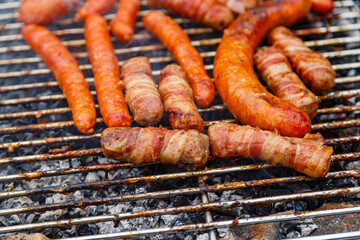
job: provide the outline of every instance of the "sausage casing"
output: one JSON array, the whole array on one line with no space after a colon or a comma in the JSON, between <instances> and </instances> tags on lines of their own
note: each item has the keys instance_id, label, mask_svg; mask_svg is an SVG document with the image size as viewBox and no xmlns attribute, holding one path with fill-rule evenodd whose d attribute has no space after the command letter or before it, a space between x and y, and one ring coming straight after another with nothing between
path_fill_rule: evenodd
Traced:
<instances>
[{"instance_id":1,"label":"sausage casing","mask_svg":"<svg viewBox=\"0 0 360 240\"><path fill-rule=\"evenodd\" d=\"M163 115L164 108L161 99L159 92L154 81L149 60L145 57L134 57L124 62L122 66L122 78L124 82L126 92L125 99L133 115L135 121L139 124L143 126L155 125L160 121Z\"/></svg>"},{"instance_id":2,"label":"sausage casing","mask_svg":"<svg viewBox=\"0 0 360 240\"><path fill-rule=\"evenodd\" d=\"M104 154L108 158L137 164L152 163L170 163L177 164L182 163L197 166L202 166L207 162L209 154L209 137L195 130L171 130L151 127L143 128L138 128L121 127L117 128L108 128L103 131L101 135L101 143Z\"/></svg>"},{"instance_id":3,"label":"sausage casing","mask_svg":"<svg viewBox=\"0 0 360 240\"><path fill-rule=\"evenodd\" d=\"M110 127L131 126L132 121L122 92L123 88L123 84L120 81L120 71L118 63L113 47L108 29L107 30L108 25L105 19L98 15L92 15L87 17L85 23L85 33L86 45L93 70L95 87L100 111L106 125Z\"/></svg>"},{"instance_id":4,"label":"sausage casing","mask_svg":"<svg viewBox=\"0 0 360 240\"><path fill-rule=\"evenodd\" d=\"M230 158L228 157L258 158L265 161L274 166L285 166L296 170L314 178L323 177L327 174L330 166L330 160L333 150L331 147L324 145L324 140L320 133L314 134L307 134L303 139L299 138L283 137L269 131L265 131L248 126L241 126L229 123L219 123L209 127L208 132L210 139L212 154L216 157Z\"/></svg>"},{"instance_id":5,"label":"sausage casing","mask_svg":"<svg viewBox=\"0 0 360 240\"><path fill-rule=\"evenodd\" d=\"M295 37L291 31L285 27L281 26L273 29L269 34L269 42L278 48L282 50L291 63L293 67L300 77L305 83L315 94L319 95L323 95L327 93L335 84L335 78L336 74L329 61L319 53L315 52L308 48L300 38Z\"/></svg>"},{"instance_id":6,"label":"sausage casing","mask_svg":"<svg viewBox=\"0 0 360 240\"><path fill-rule=\"evenodd\" d=\"M96 121L96 113L94 100L89 90L89 87L75 59L57 37L44 27L32 24L23 26L21 30L22 35L31 48L35 50L42 58L46 65L50 68L59 84L59 86L65 95L73 116L73 120L76 128L83 133L90 133L94 132L94 128Z\"/></svg>"},{"instance_id":7,"label":"sausage casing","mask_svg":"<svg viewBox=\"0 0 360 240\"><path fill-rule=\"evenodd\" d=\"M334 8L335 7L334 4L333 0L311 0L311 6L312 10L321 14L324 14L332 11Z\"/></svg>"},{"instance_id":8,"label":"sausage casing","mask_svg":"<svg viewBox=\"0 0 360 240\"><path fill-rule=\"evenodd\" d=\"M170 123L173 129L195 129L203 133L203 121L200 115L194 102L193 95L192 91L185 74L182 70L181 67L175 64L170 64L164 68L161 72L159 80L159 91L164 103L165 111L169 117Z\"/></svg>"},{"instance_id":9,"label":"sausage casing","mask_svg":"<svg viewBox=\"0 0 360 240\"><path fill-rule=\"evenodd\" d=\"M274 47L270 47L264 50L260 50L254 55L255 64L260 74L270 90L277 96L282 99L293 104L309 115L310 119L314 118L317 113L318 105L319 101L316 97L303 83L296 73L293 72L290 64L282 52L282 51Z\"/></svg>"},{"instance_id":10,"label":"sausage casing","mask_svg":"<svg viewBox=\"0 0 360 240\"><path fill-rule=\"evenodd\" d=\"M87 0L83 6L79 9L78 10L75 15L75 19L84 21L88 16L97 14L101 15L105 13L111 9L113 7L117 0Z\"/></svg>"},{"instance_id":11,"label":"sausage casing","mask_svg":"<svg viewBox=\"0 0 360 240\"><path fill-rule=\"evenodd\" d=\"M184 71L189 81L194 94L194 99L199 106L204 108L210 106L215 97L215 88L213 83L206 71L204 66L202 57L196 49L191 43L188 37L174 20L162 13L154 11L144 16L143 20L145 27L155 35L169 51Z\"/></svg>"}]
</instances>

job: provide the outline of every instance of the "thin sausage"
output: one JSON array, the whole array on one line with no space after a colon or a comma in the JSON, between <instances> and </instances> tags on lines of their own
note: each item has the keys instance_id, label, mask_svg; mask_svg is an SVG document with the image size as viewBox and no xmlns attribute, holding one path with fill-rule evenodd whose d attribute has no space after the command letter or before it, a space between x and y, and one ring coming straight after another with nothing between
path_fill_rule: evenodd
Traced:
<instances>
[{"instance_id":1,"label":"thin sausage","mask_svg":"<svg viewBox=\"0 0 360 240\"><path fill-rule=\"evenodd\" d=\"M265 130L277 130L281 134L286 136L303 137L306 133L310 132L311 123L308 115L301 111L295 106L276 97L269 93L260 83L253 69L253 54L255 49L269 30L275 26L284 23L291 25L307 15L310 10L310 0L280 0L277 2L264 2L240 15L229 28L225 30L220 44L216 52L214 63L214 77L216 86L219 94L225 104L232 114L244 124L255 126Z\"/></svg>"},{"instance_id":2,"label":"thin sausage","mask_svg":"<svg viewBox=\"0 0 360 240\"><path fill-rule=\"evenodd\" d=\"M283 137L269 131L265 131L248 126L241 126L229 123L219 123L209 127L208 132L210 139L212 153L215 157L230 158L228 157L258 158L265 161L274 166L283 166L291 168L315 178L324 177L328 172L330 165L330 161L333 150L331 147L324 145L324 140L320 133L314 134L306 134L304 138Z\"/></svg>"},{"instance_id":3,"label":"thin sausage","mask_svg":"<svg viewBox=\"0 0 360 240\"><path fill-rule=\"evenodd\" d=\"M101 135L101 143L104 154L107 158L128 162L136 164L155 163L189 164L195 166L202 166L207 162L209 154L209 137L195 130L171 130L160 128L149 127L145 128L133 128L122 127L118 128L108 128L103 131Z\"/></svg>"},{"instance_id":4,"label":"thin sausage","mask_svg":"<svg viewBox=\"0 0 360 240\"><path fill-rule=\"evenodd\" d=\"M125 98L128 105L133 115L135 121L139 124L143 126L155 125L160 121L163 115L164 108L162 103L161 98L155 83L153 77L150 64L148 58L144 57L134 57L124 62L122 66L122 78L124 82L126 91Z\"/></svg>"},{"instance_id":5,"label":"thin sausage","mask_svg":"<svg viewBox=\"0 0 360 240\"><path fill-rule=\"evenodd\" d=\"M204 108L210 106L215 97L215 88L213 83L206 71L204 66L202 57L196 49L191 43L189 37L185 34L181 28L174 20L162 13L154 11L144 16L143 20L145 27L155 35L169 51L184 71L189 81L194 94L194 99L199 106Z\"/></svg>"},{"instance_id":6,"label":"thin sausage","mask_svg":"<svg viewBox=\"0 0 360 240\"><path fill-rule=\"evenodd\" d=\"M77 11L74 17L75 19L84 21L88 16L97 14L101 15L105 13L111 9L113 7L117 0L87 0L85 4Z\"/></svg>"},{"instance_id":7,"label":"thin sausage","mask_svg":"<svg viewBox=\"0 0 360 240\"><path fill-rule=\"evenodd\" d=\"M154 6L164 8L171 12L177 13L184 17L188 17L197 22L201 22L206 25L214 28L219 30L223 30L225 28L233 21L234 17L231 10L219 3L215 0L191 0L193 1L185 0L148 0L148 5L153 8Z\"/></svg>"},{"instance_id":8,"label":"thin sausage","mask_svg":"<svg viewBox=\"0 0 360 240\"><path fill-rule=\"evenodd\" d=\"M22 27L21 32L22 35L31 48L35 50L42 58L46 65L50 68L59 84L59 86L65 94L68 104L72 112L75 127L82 133L93 133L96 120L96 112L93 97L89 91L89 87L75 59L57 37L44 27L31 24Z\"/></svg>"},{"instance_id":9,"label":"thin sausage","mask_svg":"<svg viewBox=\"0 0 360 240\"><path fill-rule=\"evenodd\" d=\"M324 14L332 11L334 8L335 7L334 4L333 0L311 0L311 6L312 10L321 14Z\"/></svg>"},{"instance_id":10,"label":"thin sausage","mask_svg":"<svg viewBox=\"0 0 360 240\"><path fill-rule=\"evenodd\" d=\"M128 110L125 101L122 91L123 89L123 84L120 80L120 71L118 63L113 47L108 29L107 30L108 25L105 19L98 15L92 15L85 19L85 33L86 45L93 70L95 87L100 111L106 125L110 127L131 126L132 121Z\"/></svg>"},{"instance_id":11,"label":"thin sausage","mask_svg":"<svg viewBox=\"0 0 360 240\"><path fill-rule=\"evenodd\" d=\"M303 83L296 73L294 73L289 62L282 52L282 51L274 47L270 47L265 50L260 50L254 55L255 64L260 74L270 90L278 97L288 102L292 103L300 109L309 115L310 119L312 119L316 116L318 107L319 100L316 97Z\"/></svg>"},{"instance_id":12,"label":"thin sausage","mask_svg":"<svg viewBox=\"0 0 360 240\"><path fill-rule=\"evenodd\" d=\"M159 90L165 106L165 111L169 117L170 123L173 129L195 129L199 131L199 132L203 132L203 121L194 102L193 95L191 88L185 74L181 68L181 67L175 64L170 64L164 68L161 72L159 79Z\"/></svg>"},{"instance_id":13,"label":"thin sausage","mask_svg":"<svg viewBox=\"0 0 360 240\"><path fill-rule=\"evenodd\" d=\"M122 43L126 43L130 42L134 33L134 26L139 8L140 8L140 1L138 0L121 0L117 11L114 18L112 19L111 23L111 27L113 35Z\"/></svg>"},{"instance_id":14,"label":"thin sausage","mask_svg":"<svg viewBox=\"0 0 360 240\"><path fill-rule=\"evenodd\" d=\"M319 95L323 95L327 93L335 84L335 78L336 74L329 61L319 53L315 52L308 48L300 38L295 37L291 31L285 27L281 26L272 30L269 35L269 42L278 48L282 50L291 63L293 67L300 77L305 83L315 94Z\"/></svg>"}]
</instances>

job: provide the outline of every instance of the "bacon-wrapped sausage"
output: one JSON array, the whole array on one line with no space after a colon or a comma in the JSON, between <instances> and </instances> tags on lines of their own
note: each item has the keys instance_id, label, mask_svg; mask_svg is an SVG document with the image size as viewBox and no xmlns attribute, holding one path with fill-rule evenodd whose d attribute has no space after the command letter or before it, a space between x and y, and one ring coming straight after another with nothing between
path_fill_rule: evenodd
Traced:
<instances>
[{"instance_id":1,"label":"bacon-wrapped sausage","mask_svg":"<svg viewBox=\"0 0 360 240\"><path fill-rule=\"evenodd\" d=\"M93 128L96 122L96 112L94 100L89 90L89 87L75 59L57 37L44 27L32 24L23 26L21 30L21 33L25 40L42 58L45 63L53 73L66 97L69 106L72 112L75 127L82 133L93 133L94 129Z\"/></svg>"},{"instance_id":2,"label":"bacon-wrapped sausage","mask_svg":"<svg viewBox=\"0 0 360 240\"><path fill-rule=\"evenodd\" d=\"M108 11L113 7L117 0L87 0L85 4L78 10L74 17L75 17L75 19L84 21L88 16L97 14L101 15L107 12Z\"/></svg>"},{"instance_id":3,"label":"bacon-wrapped sausage","mask_svg":"<svg viewBox=\"0 0 360 240\"><path fill-rule=\"evenodd\" d=\"M194 22L201 22L206 25L214 28L220 30L222 30L228 26L233 21L234 17L231 10L219 3L215 0L169 0L147 0L149 7L155 7L153 6L164 8L171 12L178 13L183 17L187 17L191 18Z\"/></svg>"},{"instance_id":4,"label":"bacon-wrapped sausage","mask_svg":"<svg viewBox=\"0 0 360 240\"><path fill-rule=\"evenodd\" d=\"M314 134L306 134L304 138L299 138L283 137L269 131L265 131L248 126L241 126L229 123L219 123L209 127L208 132L210 139L212 154L216 157L220 157L227 158L231 157L258 158L265 161L274 166L285 166L296 170L314 178L323 177L327 174L330 164L330 160L333 150L331 147L324 145L324 140L320 133Z\"/></svg>"},{"instance_id":5,"label":"bacon-wrapped sausage","mask_svg":"<svg viewBox=\"0 0 360 240\"><path fill-rule=\"evenodd\" d=\"M238 14L241 14L245 12L246 10L255 6L258 4L258 0L215 0L218 2L232 10L234 12Z\"/></svg>"},{"instance_id":6,"label":"bacon-wrapped sausage","mask_svg":"<svg viewBox=\"0 0 360 240\"><path fill-rule=\"evenodd\" d=\"M155 35L169 51L183 69L189 81L194 94L194 99L199 106L204 108L209 106L213 101L215 97L215 88L213 83L209 76L208 76L203 63L203 59L195 47L192 46L190 40L180 27L174 20L162 13L154 11L144 16L143 20L145 27Z\"/></svg>"},{"instance_id":7,"label":"bacon-wrapped sausage","mask_svg":"<svg viewBox=\"0 0 360 240\"><path fill-rule=\"evenodd\" d=\"M214 78L218 93L227 107L234 116L244 124L248 124L266 130L278 130L282 135L298 137L303 137L306 133L310 132L311 123L308 115L301 111L295 106L276 97L266 91L257 78L253 68L253 54L255 49L269 30L275 26L285 23L291 25L308 14L310 10L310 0L280 0L276 2L264 2L240 15L230 27L225 31L220 44L216 52L214 63Z\"/></svg>"},{"instance_id":8,"label":"bacon-wrapped sausage","mask_svg":"<svg viewBox=\"0 0 360 240\"><path fill-rule=\"evenodd\" d=\"M126 43L130 42L134 33L134 26L136 19L137 13L140 7L140 1L138 0L121 0L117 11L114 18L112 19L111 23L111 27L113 35L122 43Z\"/></svg>"},{"instance_id":9,"label":"bacon-wrapped sausage","mask_svg":"<svg viewBox=\"0 0 360 240\"><path fill-rule=\"evenodd\" d=\"M277 96L282 99L293 104L309 115L310 119L314 118L317 113L318 105L319 101L313 93L305 86L296 73L293 72L290 64L282 52L282 51L274 47L270 47L265 50L260 50L254 55L255 64L260 74L270 90Z\"/></svg>"},{"instance_id":10,"label":"bacon-wrapped sausage","mask_svg":"<svg viewBox=\"0 0 360 240\"><path fill-rule=\"evenodd\" d=\"M334 4L333 0L311 0L311 6L312 10L321 14L324 14L330 12L334 9Z\"/></svg>"},{"instance_id":11,"label":"bacon-wrapped sausage","mask_svg":"<svg viewBox=\"0 0 360 240\"><path fill-rule=\"evenodd\" d=\"M105 19L98 15L91 15L85 19L85 33L86 45L91 63L93 68L94 80L100 112L106 125L110 127L131 126L132 121L122 92L123 84L120 80L120 71L118 63L113 47L108 29L107 30L108 25Z\"/></svg>"},{"instance_id":12,"label":"bacon-wrapped sausage","mask_svg":"<svg viewBox=\"0 0 360 240\"><path fill-rule=\"evenodd\" d=\"M194 102L193 95L191 88L185 74L181 68L181 67L175 64L170 64L162 70L160 75L159 82L159 88L160 94L164 103L165 111L168 114L170 123L173 129L195 129L203 133L203 121L200 115Z\"/></svg>"},{"instance_id":13,"label":"bacon-wrapped sausage","mask_svg":"<svg viewBox=\"0 0 360 240\"><path fill-rule=\"evenodd\" d=\"M316 95L323 95L327 93L335 84L335 78L336 74L329 61L320 54L315 52L308 48L300 38L295 37L291 31L285 27L281 26L272 30L269 35L269 42L278 48L282 50L291 63L293 67L300 77Z\"/></svg>"},{"instance_id":14,"label":"bacon-wrapped sausage","mask_svg":"<svg viewBox=\"0 0 360 240\"><path fill-rule=\"evenodd\" d=\"M153 78L151 67L149 60L145 57L134 57L124 62L122 66L122 80L124 81L126 93L125 95L125 99L133 115L135 121L139 124L143 126L155 125L160 121L163 115L163 104L159 93Z\"/></svg>"},{"instance_id":15,"label":"bacon-wrapped sausage","mask_svg":"<svg viewBox=\"0 0 360 240\"><path fill-rule=\"evenodd\" d=\"M133 128L122 127L118 128L109 128L104 130L101 135L101 143L104 154L107 158L138 164L151 163L168 163L179 164L181 163L196 166L202 166L207 162L209 154L209 137L195 130L171 130L151 127L143 128Z\"/></svg>"},{"instance_id":16,"label":"bacon-wrapped sausage","mask_svg":"<svg viewBox=\"0 0 360 240\"><path fill-rule=\"evenodd\" d=\"M54 21L62 16L72 9L83 0L22 0L21 3L17 20L25 23L26 24L48 24Z\"/></svg>"}]
</instances>

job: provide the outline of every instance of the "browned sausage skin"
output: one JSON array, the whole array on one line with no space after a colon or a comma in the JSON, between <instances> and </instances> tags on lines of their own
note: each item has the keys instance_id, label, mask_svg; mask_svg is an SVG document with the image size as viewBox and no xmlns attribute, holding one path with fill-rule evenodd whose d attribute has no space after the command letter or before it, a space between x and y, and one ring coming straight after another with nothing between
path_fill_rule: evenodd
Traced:
<instances>
[{"instance_id":1,"label":"browned sausage skin","mask_svg":"<svg viewBox=\"0 0 360 240\"><path fill-rule=\"evenodd\" d=\"M316 178L325 176L329 170L331 157L333 150L331 147L324 145L324 140L320 133L314 134L308 134L303 138L299 138L283 137L269 131L265 131L248 126L241 126L229 123L219 123L209 127L208 134L210 138L212 153L215 157L220 157L227 158L231 157L258 158L266 161L273 166L283 166L292 168L309 176Z\"/></svg>"},{"instance_id":2,"label":"browned sausage skin","mask_svg":"<svg viewBox=\"0 0 360 240\"><path fill-rule=\"evenodd\" d=\"M85 25L85 33L86 45L93 70L95 87L100 111L106 125L110 127L131 126L132 121L128 110L125 101L122 91L123 89L122 82L120 82L120 71L118 63L113 47L108 29L107 21L99 15L93 15L86 18Z\"/></svg>"},{"instance_id":3,"label":"browned sausage skin","mask_svg":"<svg viewBox=\"0 0 360 240\"><path fill-rule=\"evenodd\" d=\"M171 64L164 68L161 72L159 80L159 90L165 106L165 111L169 117L170 123L173 129L195 129L203 133L203 121L194 102L193 95L191 88L185 74L181 68L181 67L175 64Z\"/></svg>"},{"instance_id":4,"label":"browned sausage skin","mask_svg":"<svg viewBox=\"0 0 360 240\"><path fill-rule=\"evenodd\" d=\"M220 44L216 52L214 63L214 78L218 93L227 107L234 116L244 124L248 124L266 130L277 130L281 134L286 136L303 137L306 133L310 132L311 123L308 115L301 111L295 106L276 97L266 91L257 78L253 68L253 54L255 49L269 30L275 26L285 23L289 25L293 24L307 15L310 10L310 0L281 0L277 2L264 2L240 15L229 28L225 30Z\"/></svg>"},{"instance_id":5,"label":"browned sausage skin","mask_svg":"<svg viewBox=\"0 0 360 240\"><path fill-rule=\"evenodd\" d=\"M88 16L93 15L97 15L97 14L101 15L105 13L111 9L113 7L117 0L87 0L83 6L77 11L74 17L75 19L84 21Z\"/></svg>"},{"instance_id":6,"label":"browned sausage skin","mask_svg":"<svg viewBox=\"0 0 360 240\"><path fill-rule=\"evenodd\" d=\"M96 112L93 97L89 91L89 87L75 59L57 37L44 27L36 25L27 25L21 28L21 33L25 40L42 58L46 65L50 68L59 84L59 86L65 94L68 104L72 112L75 127L82 133L93 133L96 120Z\"/></svg>"}]
</instances>

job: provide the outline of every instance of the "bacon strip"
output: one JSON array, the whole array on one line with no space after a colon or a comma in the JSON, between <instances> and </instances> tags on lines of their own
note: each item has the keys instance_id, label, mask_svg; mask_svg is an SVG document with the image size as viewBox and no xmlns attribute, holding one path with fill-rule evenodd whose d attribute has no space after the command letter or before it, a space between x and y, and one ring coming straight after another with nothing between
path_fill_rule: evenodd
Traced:
<instances>
[{"instance_id":1,"label":"bacon strip","mask_svg":"<svg viewBox=\"0 0 360 240\"><path fill-rule=\"evenodd\" d=\"M195 129L199 131L199 132L203 132L203 121L194 102L193 95L191 88L185 74L182 70L181 67L175 64L170 64L164 68L161 72L159 80L159 88L160 94L163 100L165 108L165 112L169 115L169 120L171 125L173 129Z\"/></svg>"},{"instance_id":2,"label":"bacon strip","mask_svg":"<svg viewBox=\"0 0 360 240\"><path fill-rule=\"evenodd\" d=\"M171 130L151 127L143 128L131 128L122 127L118 128L108 128L103 131L101 135L101 143L104 154L107 158L138 164L151 163L168 163L177 164L181 163L188 164L195 166L202 166L207 162L209 154L209 140L208 136L195 130Z\"/></svg>"},{"instance_id":3,"label":"bacon strip","mask_svg":"<svg viewBox=\"0 0 360 240\"><path fill-rule=\"evenodd\" d=\"M78 5L83 0L22 0L21 3L17 20L25 23L26 24L48 24L54 21L62 16Z\"/></svg>"},{"instance_id":4,"label":"bacon strip","mask_svg":"<svg viewBox=\"0 0 360 240\"><path fill-rule=\"evenodd\" d=\"M310 0L280 0L276 2L264 2L246 12L238 17L230 27L226 29L216 53L213 72L216 88L221 98L231 113L244 124L258 127L265 130L278 130L281 135L299 137L303 137L306 133L310 132L311 123L309 117L295 106L276 97L269 93L260 83L253 69L253 54L255 49L269 30L275 26L285 23L291 25L307 15L310 10Z\"/></svg>"},{"instance_id":5,"label":"bacon strip","mask_svg":"<svg viewBox=\"0 0 360 240\"><path fill-rule=\"evenodd\" d=\"M309 115L310 119L314 118L317 114L318 104L320 102L312 92L307 89L296 73L293 72L290 64L282 52L282 51L274 47L270 47L265 50L260 50L254 55L255 64L264 81L265 81L268 87L275 95L284 100L293 104Z\"/></svg>"},{"instance_id":6,"label":"bacon strip","mask_svg":"<svg viewBox=\"0 0 360 240\"><path fill-rule=\"evenodd\" d=\"M114 18L113 18L111 22L111 26L112 32L117 39L122 43L126 43L130 42L134 33L134 26L136 19L137 13L140 7L140 1L138 0L121 0L117 11Z\"/></svg>"},{"instance_id":7,"label":"bacon strip","mask_svg":"<svg viewBox=\"0 0 360 240\"><path fill-rule=\"evenodd\" d=\"M82 133L93 133L96 120L96 112L93 97L89 91L89 87L75 59L57 37L44 27L32 24L23 26L21 30L21 33L25 40L36 53L41 56L44 62L53 73L66 97L69 106L72 112L75 127Z\"/></svg>"},{"instance_id":8,"label":"bacon strip","mask_svg":"<svg viewBox=\"0 0 360 240\"><path fill-rule=\"evenodd\" d=\"M295 37L291 31L285 27L281 26L272 30L269 35L269 42L278 48L282 50L291 63L293 67L300 77L309 87L315 94L319 95L323 95L327 93L335 84L335 78L336 74L329 61L320 54L313 51L305 46L304 42L299 38Z\"/></svg>"},{"instance_id":9,"label":"bacon strip","mask_svg":"<svg viewBox=\"0 0 360 240\"><path fill-rule=\"evenodd\" d=\"M262 130L248 126L241 126L229 123L219 123L209 127L208 132L210 139L212 153L215 157L230 158L228 157L258 158L265 161L274 166L283 166L291 168L315 178L324 177L328 172L330 165L330 160L333 150L331 147L324 145L324 140L320 133L314 134L307 134L303 139L299 138L282 137L271 132Z\"/></svg>"},{"instance_id":10,"label":"bacon strip","mask_svg":"<svg viewBox=\"0 0 360 240\"><path fill-rule=\"evenodd\" d=\"M143 20L145 27L155 35L169 51L183 69L189 81L194 94L195 101L199 106L204 108L210 106L215 97L215 88L213 83L209 76L208 76L203 63L203 59L195 47L193 47L188 36L183 31L179 25L174 20L162 13L154 11L144 16Z\"/></svg>"},{"instance_id":11,"label":"bacon strip","mask_svg":"<svg viewBox=\"0 0 360 240\"><path fill-rule=\"evenodd\" d=\"M84 21L88 16L97 14L101 15L105 13L111 9L113 7L117 0L87 0L85 4L78 10L74 17L75 19Z\"/></svg>"},{"instance_id":12,"label":"bacon strip","mask_svg":"<svg viewBox=\"0 0 360 240\"><path fill-rule=\"evenodd\" d=\"M216 1L232 10L234 12L238 14L242 14L243 13L248 9L254 7L258 4L259 1L257 0L216 0Z\"/></svg>"},{"instance_id":13,"label":"bacon strip","mask_svg":"<svg viewBox=\"0 0 360 240\"><path fill-rule=\"evenodd\" d=\"M118 63L113 47L108 29L107 21L99 15L93 15L86 18L85 25L85 33L86 45L91 63L93 68L94 80L100 112L106 125L110 127L131 126L132 121L122 92L123 84L120 80L120 71Z\"/></svg>"},{"instance_id":14,"label":"bacon strip","mask_svg":"<svg viewBox=\"0 0 360 240\"><path fill-rule=\"evenodd\" d=\"M126 91L125 98L128 105L133 115L135 121L139 124L143 126L155 125L160 121L163 115L163 104L159 93L154 81L149 60L145 57L134 57L124 62L122 66L122 78L124 82Z\"/></svg>"},{"instance_id":15,"label":"bacon strip","mask_svg":"<svg viewBox=\"0 0 360 240\"><path fill-rule=\"evenodd\" d=\"M169 12L178 13L183 17L187 17L191 18L194 22L201 22L206 25L214 28L220 30L222 30L228 26L233 21L234 17L230 9L227 8L215 0L159 0L147 0L149 7L159 7L167 9Z\"/></svg>"}]
</instances>

